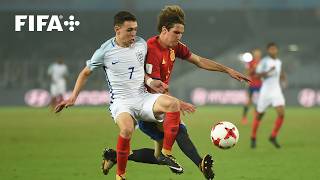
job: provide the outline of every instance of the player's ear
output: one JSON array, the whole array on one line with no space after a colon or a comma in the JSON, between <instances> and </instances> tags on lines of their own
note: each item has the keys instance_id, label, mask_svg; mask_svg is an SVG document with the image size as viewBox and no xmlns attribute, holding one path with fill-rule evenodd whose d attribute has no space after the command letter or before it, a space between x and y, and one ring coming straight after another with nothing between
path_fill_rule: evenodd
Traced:
<instances>
[{"instance_id":1,"label":"player's ear","mask_svg":"<svg viewBox=\"0 0 320 180\"><path fill-rule=\"evenodd\" d=\"M161 32L165 32L164 33L168 32L168 29L164 26L162 26Z\"/></svg>"},{"instance_id":2,"label":"player's ear","mask_svg":"<svg viewBox=\"0 0 320 180\"><path fill-rule=\"evenodd\" d=\"M119 25L115 25L114 28L115 33L118 34L121 27Z\"/></svg>"}]
</instances>

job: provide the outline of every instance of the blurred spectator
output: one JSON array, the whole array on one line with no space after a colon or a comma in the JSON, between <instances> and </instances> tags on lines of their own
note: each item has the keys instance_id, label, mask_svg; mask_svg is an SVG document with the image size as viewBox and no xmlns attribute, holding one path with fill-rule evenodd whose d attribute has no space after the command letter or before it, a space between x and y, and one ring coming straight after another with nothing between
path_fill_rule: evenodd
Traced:
<instances>
[{"instance_id":1,"label":"blurred spectator","mask_svg":"<svg viewBox=\"0 0 320 180\"><path fill-rule=\"evenodd\" d=\"M59 103L62 101L63 101L63 94L66 93L66 79L68 75L68 69L66 65L64 63L63 58L60 57L53 63L49 66L48 71L48 75L50 76L51 80L50 86L51 100L51 107L53 108Z\"/></svg>"}]
</instances>

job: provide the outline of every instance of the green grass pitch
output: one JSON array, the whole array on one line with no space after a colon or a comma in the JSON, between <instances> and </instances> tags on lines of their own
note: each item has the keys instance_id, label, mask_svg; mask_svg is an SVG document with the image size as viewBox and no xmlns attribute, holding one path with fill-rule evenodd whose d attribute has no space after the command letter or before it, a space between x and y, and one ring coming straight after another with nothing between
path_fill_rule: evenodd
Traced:
<instances>
[{"instance_id":1,"label":"green grass pitch","mask_svg":"<svg viewBox=\"0 0 320 180\"><path fill-rule=\"evenodd\" d=\"M1 107L0 113L0 180L92 180L115 179L115 167L107 177L100 172L101 152L106 145L115 149L118 129L111 119L107 107L72 107L57 115L53 114L47 109L37 109L22 107ZM279 136L279 142L283 145L280 150L274 148L267 140L272 128L276 114L273 109L268 110L259 129L257 143L257 149L253 150L249 148L249 139L252 117L250 116L250 124L245 126L239 123L242 111L242 107L232 107L213 106L209 107L199 107L195 114L182 117L187 126L189 134L201 155L208 153L212 154L215 159L216 180L316 180L320 179L320 108L307 109L291 107L287 108L285 121ZM184 166L185 171L183 175L173 175L168 168L164 166L140 164L132 162L128 162L127 173L127 178L131 180L142 180L146 179L159 180L196 180L205 179L195 165L181 153L177 145L174 145L174 153L179 162ZM240 132L240 141L233 149L221 150L213 146L209 139L210 130L213 124L222 120L226 120L236 124ZM153 142L138 130L134 134L131 144L132 149L144 147L153 147Z\"/></svg>"}]
</instances>

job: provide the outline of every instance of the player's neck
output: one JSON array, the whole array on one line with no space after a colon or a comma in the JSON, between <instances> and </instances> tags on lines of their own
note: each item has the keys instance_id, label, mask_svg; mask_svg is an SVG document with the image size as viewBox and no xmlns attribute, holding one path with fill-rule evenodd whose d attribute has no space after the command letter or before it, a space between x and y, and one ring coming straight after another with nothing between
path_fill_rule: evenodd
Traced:
<instances>
[{"instance_id":1,"label":"player's neck","mask_svg":"<svg viewBox=\"0 0 320 180\"><path fill-rule=\"evenodd\" d=\"M275 56L268 55L272 58L270 59L276 60L278 58Z\"/></svg>"},{"instance_id":2,"label":"player's neck","mask_svg":"<svg viewBox=\"0 0 320 180\"><path fill-rule=\"evenodd\" d=\"M165 43L164 44L163 38L160 33L158 40L157 38L157 40L161 47L166 49L169 48Z\"/></svg>"},{"instance_id":3,"label":"player's neck","mask_svg":"<svg viewBox=\"0 0 320 180\"><path fill-rule=\"evenodd\" d=\"M116 44L120 47L126 48L130 46L131 45L127 43L122 41L121 40L120 38L116 36L115 41Z\"/></svg>"}]
</instances>

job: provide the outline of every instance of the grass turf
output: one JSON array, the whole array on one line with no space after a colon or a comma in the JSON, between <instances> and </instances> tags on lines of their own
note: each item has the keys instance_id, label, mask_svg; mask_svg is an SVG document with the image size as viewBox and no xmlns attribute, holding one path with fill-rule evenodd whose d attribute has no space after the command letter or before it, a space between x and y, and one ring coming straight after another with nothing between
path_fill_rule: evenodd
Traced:
<instances>
[{"instance_id":1,"label":"grass turf","mask_svg":"<svg viewBox=\"0 0 320 180\"><path fill-rule=\"evenodd\" d=\"M86 179L94 180L105 179L115 179L115 167L107 177L100 172L101 152L105 146L115 148L117 139L118 129L111 119L105 107L76 107L70 108L57 115L53 114L47 109L37 109L22 107L1 107L0 112L0 180L71 180L75 179L79 180ZM196 114L183 117L184 121L187 125L189 133L200 154L211 153L215 159L216 180L279 180L293 180L308 179L313 180L320 179L319 167L320 155L320 130L320 108L307 109L292 107L287 108L285 121L279 136L279 141L283 147L279 150L274 148L268 141L269 136L276 116L274 110L270 109L265 116L258 132L257 146L256 150L249 149L249 137L251 129L251 122L252 116L248 117L250 124L245 126L239 123L242 109L238 107L230 107L213 106L198 108ZM141 164L128 162L127 175L128 179L141 180L147 179L160 180L192 180L205 179L195 165L181 153L177 145L174 145L174 153L179 162L184 166L185 171L183 175L173 175L168 168L164 166ZM226 120L236 124L240 132L240 141L232 150L221 150L213 146L209 137L211 126L220 120ZM138 130L134 134L131 144L132 149L147 147L153 148L153 142Z\"/></svg>"}]
</instances>

